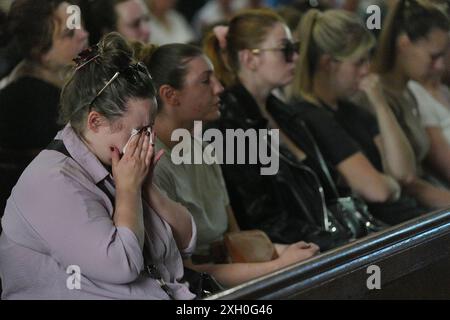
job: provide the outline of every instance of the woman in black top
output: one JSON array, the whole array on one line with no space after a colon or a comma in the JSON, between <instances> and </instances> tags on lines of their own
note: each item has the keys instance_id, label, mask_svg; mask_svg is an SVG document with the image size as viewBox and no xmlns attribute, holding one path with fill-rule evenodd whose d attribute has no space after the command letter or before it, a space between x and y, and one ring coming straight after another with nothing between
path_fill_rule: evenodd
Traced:
<instances>
[{"instance_id":1,"label":"woman in black top","mask_svg":"<svg viewBox=\"0 0 450 320\"><path fill-rule=\"evenodd\" d=\"M205 51L212 60L219 78L227 87L222 97L223 106L221 118L216 125L223 133L228 129L258 130L275 129L279 127L271 111L280 109L287 118L292 117L294 110L270 93L276 88L287 85L293 79L295 62L298 56L290 31L280 17L269 10L251 10L236 15L230 22L229 28L218 28L205 40ZM241 229L260 229L265 231L274 242L291 243L301 240L317 243L322 250L333 248L346 240L321 230L325 203L318 188L317 174L303 163L306 157L305 152L296 146L284 133L280 131L280 139L279 160L279 171L273 175L261 175L262 163L252 164L226 164L222 167L232 206ZM252 146L247 142L245 150L250 151ZM258 146L264 137L258 135ZM226 55L227 67L224 61L224 51ZM231 68L234 72L227 72Z\"/></svg>"},{"instance_id":2,"label":"woman in black top","mask_svg":"<svg viewBox=\"0 0 450 320\"><path fill-rule=\"evenodd\" d=\"M293 90L295 97L294 103L297 107L300 116L309 126L327 161L333 169L335 178L342 177L342 184L350 187L352 191L368 202L372 213L388 223L394 224L416 216L427 211L418 207L415 200L402 195L399 182L406 183L414 178L415 169L413 151L389 107L383 94L377 76L369 74L368 63L369 52L374 44L374 39L355 15L341 10L332 10L322 13L316 10L311 10L305 15L300 26L300 35L303 40ZM364 91L373 104L377 118L373 118L367 111L345 100L359 89ZM347 43L344 48L341 43Z\"/></svg>"},{"instance_id":3,"label":"woman in black top","mask_svg":"<svg viewBox=\"0 0 450 320\"><path fill-rule=\"evenodd\" d=\"M58 131L57 119L60 89L64 80L64 70L87 44L88 35L83 28L70 30L66 25L68 17L67 10L69 3L59 0L44 1L22 0L15 0L11 8L8 19L8 30L12 37L11 41L18 43L21 53L25 58L12 72L8 77L2 80L0 95L0 174L2 178L0 193L0 213L3 213L3 207L12 187L23 170L38 152L50 142Z\"/></svg>"}]
</instances>

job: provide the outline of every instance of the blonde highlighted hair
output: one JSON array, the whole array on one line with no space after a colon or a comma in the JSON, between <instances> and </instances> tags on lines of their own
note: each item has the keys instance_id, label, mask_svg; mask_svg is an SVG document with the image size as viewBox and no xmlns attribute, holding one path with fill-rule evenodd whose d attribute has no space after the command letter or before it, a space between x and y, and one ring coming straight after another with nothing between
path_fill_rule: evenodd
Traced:
<instances>
[{"instance_id":1,"label":"blonde highlighted hair","mask_svg":"<svg viewBox=\"0 0 450 320\"><path fill-rule=\"evenodd\" d=\"M293 84L292 92L295 97L301 97L314 100L312 96L313 84L313 79L320 57L324 54L328 54L338 60L342 60L354 57L358 57L373 48L375 44L375 38L365 27L362 22L355 14L342 10L328 10L324 12L315 9L311 9L303 18L296 32L300 35L300 56L296 68L296 73Z\"/></svg>"}]
</instances>

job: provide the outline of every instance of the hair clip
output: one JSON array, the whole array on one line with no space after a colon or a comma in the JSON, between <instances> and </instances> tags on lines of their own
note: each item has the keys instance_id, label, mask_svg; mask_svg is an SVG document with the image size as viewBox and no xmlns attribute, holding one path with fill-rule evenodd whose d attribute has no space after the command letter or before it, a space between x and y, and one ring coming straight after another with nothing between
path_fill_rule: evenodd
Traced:
<instances>
[{"instance_id":1,"label":"hair clip","mask_svg":"<svg viewBox=\"0 0 450 320\"><path fill-rule=\"evenodd\" d=\"M79 55L74 59L72 60L75 62L76 66L75 71L79 70L85 66L99 57L100 55L98 52L98 45L95 45L91 47L86 49L79 53Z\"/></svg>"}]
</instances>

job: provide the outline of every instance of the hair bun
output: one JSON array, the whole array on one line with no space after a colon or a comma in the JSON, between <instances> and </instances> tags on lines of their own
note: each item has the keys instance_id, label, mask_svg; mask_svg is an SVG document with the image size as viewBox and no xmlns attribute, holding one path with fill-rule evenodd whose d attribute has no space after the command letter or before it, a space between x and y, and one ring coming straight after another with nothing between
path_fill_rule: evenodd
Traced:
<instances>
[{"instance_id":1,"label":"hair bun","mask_svg":"<svg viewBox=\"0 0 450 320\"><path fill-rule=\"evenodd\" d=\"M138 41L133 41L129 43L133 50L135 59L142 62L146 65L150 65L151 58L154 53L158 48L158 46L154 44L149 43L145 43Z\"/></svg>"},{"instance_id":2,"label":"hair bun","mask_svg":"<svg viewBox=\"0 0 450 320\"><path fill-rule=\"evenodd\" d=\"M117 32L106 34L98 44L98 50L99 56L103 64L112 68L119 70L124 68L128 66L133 60L133 51L125 39Z\"/></svg>"}]
</instances>

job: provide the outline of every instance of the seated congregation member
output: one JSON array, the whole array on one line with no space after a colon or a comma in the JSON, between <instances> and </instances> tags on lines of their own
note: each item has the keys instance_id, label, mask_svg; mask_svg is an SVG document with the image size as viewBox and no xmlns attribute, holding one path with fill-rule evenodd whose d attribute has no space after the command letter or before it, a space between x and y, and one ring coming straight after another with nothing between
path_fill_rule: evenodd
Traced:
<instances>
[{"instance_id":1,"label":"seated congregation member","mask_svg":"<svg viewBox=\"0 0 450 320\"><path fill-rule=\"evenodd\" d=\"M442 208L450 205L450 192L438 181L445 179L445 173L438 170L443 166L431 168L436 171L437 176L433 177L424 171L424 162L430 151L430 140L422 123L416 100L407 86L409 80L419 80L443 62L443 53L448 45L449 20L444 12L429 1L402 0L397 2L390 12L386 20L375 55L373 69L380 76L383 92L388 104L414 151L415 163L416 168L414 178L403 181L403 189L418 200L422 205L431 208ZM371 104L365 96L359 96L354 100L359 104L369 109Z\"/></svg>"},{"instance_id":2,"label":"seated congregation member","mask_svg":"<svg viewBox=\"0 0 450 320\"><path fill-rule=\"evenodd\" d=\"M67 68L72 64L72 60L87 46L88 35L84 29L70 30L66 26L68 2L57 0L42 1L26 0L15 0L10 10L7 28L11 36L10 41L17 43L21 56L25 57L2 83L3 87L0 91L0 176L2 177L0 185L0 217L3 212L5 202L22 171L37 154L41 150L50 142L60 128L57 123L60 90L63 84Z\"/></svg>"},{"instance_id":3,"label":"seated congregation member","mask_svg":"<svg viewBox=\"0 0 450 320\"><path fill-rule=\"evenodd\" d=\"M118 32L128 40L147 42L150 42L151 32L149 22L149 10L144 0L113 0L115 11L117 16L116 25L116 31Z\"/></svg>"},{"instance_id":4,"label":"seated congregation member","mask_svg":"<svg viewBox=\"0 0 450 320\"><path fill-rule=\"evenodd\" d=\"M195 36L194 31L184 16L175 9L177 0L145 0L149 8L151 17L150 21L151 35L151 42L160 45L171 43L188 43L195 40Z\"/></svg>"},{"instance_id":5,"label":"seated congregation member","mask_svg":"<svg viewBox=\"0 0 450 320\"><path fill-rule=\"evenodd\" d=\"M275 89L285 86L291 82L294 76L295 62L298 57L296 45L293 40L289 29L280 16L268 9L256 9L239 13L230 20L229 27L216 28L205 40L204 46L215 67L219 79L227 88L221 96L223 105L221 118L214 124L225 136L227 130L238 130L264 132L259 130L280 129L274 113L281 110L284 116L289 118L294 110L270 93ZM268 175L261 174L262 162L238 164L235 151L233 162L222 165L223 173L237 220L242 229L259 229L265 231L274 242L283 243L292 243L302 240L317 243L323 252L342 243L344 239L336 238L334 234L324 231L322 219L326 213L326 204L318 180L318 171L310 168L309 158L304 150L300 148L281 130L279 151L270 147L272 157L279 159L279 170ZM252 144L247 141L245 150L254 151L254 147L264 143L260 134ZM225 150L224 159L231 150Z\"/></svg>"},{"instance_id":6,"label":"seated congregation member","mask_svg":"<svg viewBox=\"0 0 450 320\"><path fill-rule=\"evenodd\" d=\"M412 91L416 100L420 114L421 122L425 128L430 142L430 149L427 155L426 162L427 168L434 168L434 174L437 175L436 172L440 173L445 183L449 186L450 180L450 92L449 87L443 84L442 80L444 73L450 71L450 40L445 51L438 53L440 56L427 75L418 81L411 80L408 84L408 88Z\"/></svg>"},{"instance_id":7,"label":"seated congregation member","mask_svg":"<svg viewBox=\"0 0 450 320\"><path fill-rule=\"evenodd\" d=\"M150 17L148 8L144 0L79 0L82 13L82 17L86 24L87 29L91 35L90 40L90 44L96 44L103 35L114 31L118 32L129 41L137 41L150 42L151 31L149 23Z\"/></svg>"},{"instance_id":8,"label":"seated congregation member","mask_svg":"<svg viewBox=\"0 0 450 320\"><path fill-rule=\"evenodd\" d=\"M186 207L193 215L198 231L197 249L191 260L185 262L190 268L211 274L224 286L231 287L307 259L317 253L318 247L311 243L300 242L287 246L277 245L279 257L271 261L256 263L217 263L211 253L214 243L222 240L224 234L228 231L239 231L230 203L219 165L202 162L201 164L175 163L171 160L171 155L179 141L172 141L172 135L177 129L193 133L195 121L211 122L220 116L219 106L220 100L219 96L224 89L215 76L211 63L199 48L183 44L170 44L159 47L152 54L151 49L140 48L134 51L144 55L137 57L147 64L150 72L155 80L160 106L155 123L155 129L157 133L156 149L166 151L154 173L154 181L170 198ZM203 155L202 143L195 137L189 136L190 154L197 153Z\"/></svg>"},{"instance_id":9,"label":"seated congregation member","mask_svg":"<svg viewBox=\"0 0 450 320\"><path fill-rule=\"evenodd\" d=\"M192 20L193 27L199 38L200 38L204 31L213 25L220 23L227 20L235 13L240 10L244 9L248 4L248 0L207 0L204 5L197 11Z\"/></svg>"},{"instance_id":10,"label":"seated congregation member","mask_svg":"<svg viewBox=\"0 0 450 320\"><path fill-rule=\"evenodd\" d=\"M192 217L186 209L163 196L152 183L152 172L157 162L150 133L157 107L153 84L146 68L132 60L132 50L118 34L108 34L97 47L82 53L71 77L63 89L61 116L66 125L47 148L39 154L25 170L9 198L2 222L4 230L0 238L0 274L3 292L2 299L190 299L194 297L186 285L178 282L183 276L182 254L189 255L194 249L196 230ZM68 280L69 272L77 272L72 282Z\"/></svg>"},{"instance_id":11,"label":"seated congregation member","mask_svg":"<svg viewBox=\"0 0 450 320\"><path fill-rule=\"evenodd\" d=\"M303 38L293 91L295 98L293 102L299 112L299 117L307 123L332 170L336 180L342 178L341 184L349 187L355 193L368 202L371 213L390 224L395 224L416 216L427 211L418 207L414 199L409 198L404 195L400 197L400 186L397 181L410 181L415 175L415 166L413 152L409 143L382 93L378 77L369 73L369 53L375 43L374 38L355 14L342 10L330 10L323 12L311 9L304 17L299 27L300 38ZM374 106L375 117L362 108L347 101L359 89L365 92ZM284 122L296 143L301 143L295 136L295 123ZM344 48L341 43L347 43Z\"/></svg>"}]
</instances>

